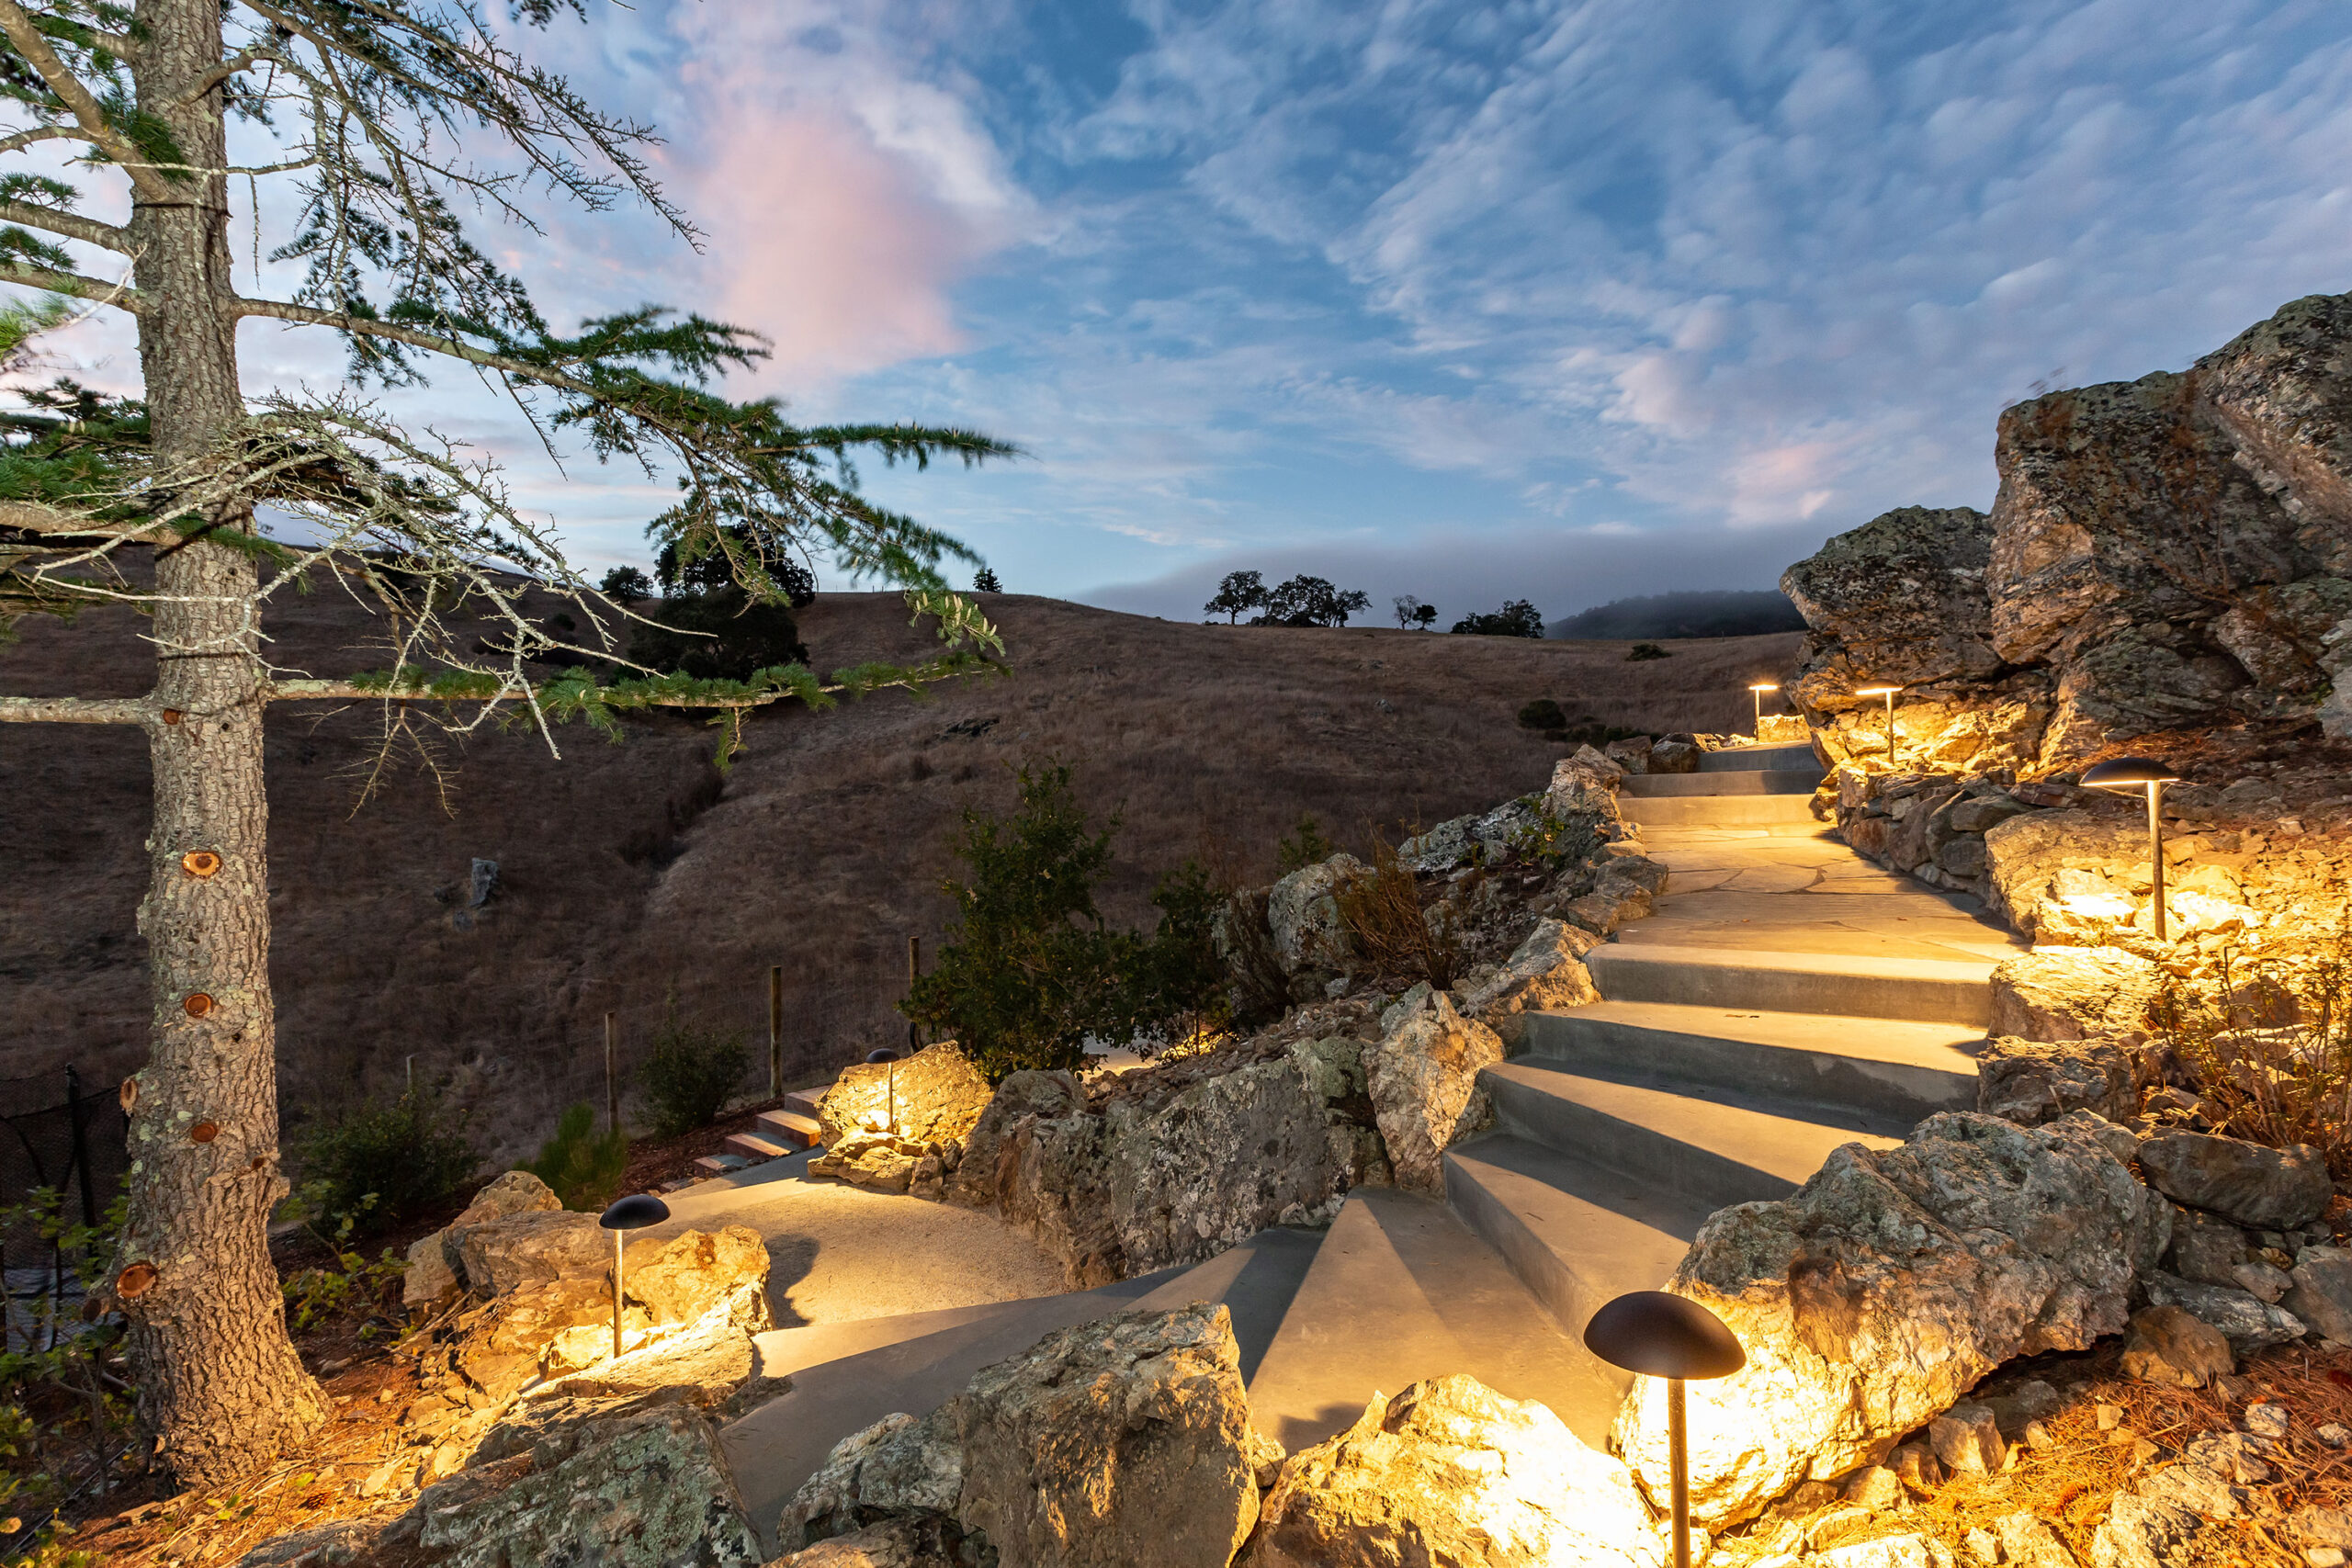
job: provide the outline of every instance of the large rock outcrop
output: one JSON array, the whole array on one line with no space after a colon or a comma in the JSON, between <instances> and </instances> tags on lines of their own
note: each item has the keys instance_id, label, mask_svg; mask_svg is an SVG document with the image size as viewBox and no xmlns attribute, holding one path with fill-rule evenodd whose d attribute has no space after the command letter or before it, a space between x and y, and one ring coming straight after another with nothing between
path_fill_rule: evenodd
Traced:
<instances>
[{"instance_id":1,"label":"large rock outcrop","mask_svg":"<svg viewBox=\"0 0 2352 1568\"><path fill-rule=\"evenodd\" d=\"M1827 542L1818 553L1784 571L1780 585L1811 628L1791 700L1816 711L1843 712L1868 703L1852 695L1857 685L1883 683L1909 685L1993 676L2005 662L1993 649L1991 610L1984 583L1995 536L1991 519L1972 508L1932 509L1914 506L1895 509Z\"/></svg>"},{"instance_id":2,"label":"large rock outcrop","mask_svg":"<svg viewBox=\"0 0 2352 1568\"><path fill-rule=\"evenodd\" d=\"M1976 1112L1932 1116L1903 1145L1882 1153L1847 1145L1792 1199L1723 1209L1708 1220L1668 1287L1723 1315L1747 1350L1747 1367L1729 1379L1690 1385L1693 1517L1713 1525L1746 1518L1803 1479L1830 1479L1878 1461L2008 1359L2047 1350L2082 1348L2126 1325L2134 1281L2163 1256L2171 1210L2130 1174L2131 1134L2082 1112L2030 1129ZM1654 1499L1668 1492L1664 1385L1643 1379L1618 1416L1617 1446Z\"/></svg>"},{"instance_id":3,"label":"large rock outcrop","mask_svg":"<svg viewBox=\"0 0 2352 1568\"><path fill-rule=\"evenodd\" d=\"M1351 1429L1288 1459L1264 1502L1262 1521L1241 1568L1524 1568L1574 1563L1582 1568L1657 1568L1669 1556L1622 1462L1587 1448L1544 1405L1503 1395L1460 1374L1414 1384L1394 1398L1376 1394Z\"/></svg>"},{"instance_id":4,"label":"large rock outcrop","mask_svg":"<svg viewBox=\"0 0 2352 1568\"><path fill-rule=\"evenodd\" d=\"M408 1268L403 1278L403 1306L429 1306L455 1293L462 1286L460 1242L470 1228L519 1213L560 1211L561 1200L536 1174L519 1169L504 1173L480 1190L465 1210L447 1225L413 1244L407 1253Z\"/></svg>"},{"instance_id":5,"label":"large rock outcrop","mask_svg":"<svg viewBox=\"0 0 2352 1568\"><path fill-rule=\"evenodd\" d=\"M1447 996L1419 985L1384 1014L1382 1041L1363 1051L1366 1085L1397 1185L1432 1194L1442 1190L1442 1154L1454 1141L1490 1123L1493 1111L1476 1082L1479 1070L1506 1057L1502 1040L1486 1025L1462 1017Z\"/></svg>"},{"instance_id":6,"label":"large rock outcrop","mask_svg":"<svg viewBox=\"0 0 2352 1568\"><path fill-rule=\"evenodd\" d=\"M955 1041L930 1044L898 1064L855 1064L843 1070L820 1103L820 1141L830 1147L853 1132L893 1132L901 1139L922 1143L961 1139L978 1121L992 1095L989 1084Z\"/></svg>"}]
</instances>

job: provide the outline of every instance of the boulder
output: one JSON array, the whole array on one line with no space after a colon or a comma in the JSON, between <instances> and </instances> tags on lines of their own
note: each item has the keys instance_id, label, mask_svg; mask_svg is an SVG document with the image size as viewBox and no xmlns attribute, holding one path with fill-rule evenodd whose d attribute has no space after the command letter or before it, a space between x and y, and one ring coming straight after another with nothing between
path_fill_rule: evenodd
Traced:
<instances>
[{"instance_id":1,"label":"boulder","mask_svg":"<svg viewBox=\"0 0 2352 1568\"><path fill-rule=\"evenodd\" d=\"M1668 1287L1716 1311L1747 1348L1747 1368L1729 1378L1689 1384L1692 1517L1713 1527L1749 1517L1803 1479L1827 1480L1886 1457L1900 1438L1951 1407L1985 1374L2016 1356L2084 1348L2125 1327L2134 1282L2164 1252L2170 1212L2116 1156L2130 1155L2131 1134L2080 1111L2030 1129L1980 1113L1943 1113L1922 1122L1904 1145L1881 1152L1846 1145L1791 1199L1722 1209L1707 1221ZM1664 1384L1642 1379L1618 1415L1615 1444L1653 1496L1665 1495L1668 1477Z\"/></svg>"},{"instance_id":2,"label":"boulder","mask_svg":"<svg viewBox=\"0 0 2352 1568\"><path fill-rule=\"evenodd\" d=\"M2218 1217L2192 1208L2175 1210L2172 1238L2164 1261L2166 1271L2192 1282L2227 1286L2236 1284L2235 1269L2251 1257L2248 1240L2241 1229Z\"/></svg>"},{"instance_id":3,"label":"boulder","mask_svg":"<svg viewBox=\"0 0 2352 1568\"><path fill-rule=\"evenodd\" d=\"M1984 583L1994 541L1991 519L1973 509L1905 507L1887 513L1827 542L1818 553L1784 571L1780 585L1811 628L1789 696L1801 707L1817 712L1849 710L1862 701L1852 694L1859 685L1876 683L1915 684L1993 675L2005 662L1990 647L1991 608Z\"/></svg>"},{"instance_id":4,"label":"boulder","mask_svg":"<svg viewBox=\"0 0 2352 1568\"><path fill-rule=\"evenodd\" d=\"M2081 1109L2120 1122L2138 1110L2133 1055L2114 1041L2074 1040L2047 1043L2006 1036L1993 1040L1978 1059L1978 1111L2024 1124L2039 1124Z\"/></svg>"},{"instance_id":5,"label":"boulder","mask_svg":"<svg viewBox=\"0 0 2352 1568\"><path fill-rule=\"evenodd\" d=\"M2120 1365L2126 1377L2169 1386L2201 1388L2234 1371L2234 1359L2227 1338L2218 1330L2179 1306L2159 1304L2132 1314Z\"/></svg>"},{"instance_id":6,"label":"boulder","mask_svg":"<svg viewBox=\"0 0 2352 1568\"><path fill-rule=\"evenodd\" d=\"M957 1516L965 1530L984 1533L1003 1562L1046 1568L1123 1568L1146 1562L1165 1568L1225 1568L1257 1522L1259 1503L1251 1468L1248 1405L1227 1310L1197 1304L1170 1312L1131 1311L1097 1323L1055 1331L1025 1353L980 1371L953 1404L963 1466Z\"/></svg>"},{"instance_id":7,"label":"boulder","mask_svg":"<svg viewBox=\"0 0 2352 1568\"><path fill-rule=\"evenodd\" d=\"M1422 873L1444 873L1469 863L1476 840L1474 831L1479 818L1474 814L1453 818L1404 840L1396 848L1397 858L1412 870Z\"/></svg>"},{"instance_id":8,"label":"boulder","mask_svg":"<svg viewBox=\"0 0 2352 1568\"><path fill-rule=\"evenodd\" d=\"M2305 1333L2305 1325L2289 1311L2237 1287L2194 1283L2152 1269L2144 1282L2145 1295L2152 1304L2181 1307L2223 1334L2233 1347L2242 1351L2298 1339Z\"/></svg>"},{"instance_id":9,"label":"boulder","mask_svg":"<svg viewBox=\"0 0 2352 1568\"><path fill-rule=\"evenodd\" d=\"M1392 1399L1376 1394L1350 1430L1290 1457L1264 1502L1263 1519L1240 1568L1524 1568L1573 1563L1581 1568L1659 1568L1668 1555L1623 1464L1584 1445L1543 1404L1507 1398L1464 1374L1414 1384Z\"/></svg>"},{"instance_id":10,"label":"boulder","mask_svg":"<svg viewBox=\"0 0 2352 1568\"><path fill-rule=\"evenodd\" d=\"M2160 1133L2142 1142L2137 1157L2150 1185L2186 1204L2207 1210L2251 1229L2288 1230L2299 1227L2324 1213L2335 1193L2324 1156L2315 1147L2301 1144L2280 1149L2222 1135L2175 1131Z\"/></svg>"},{"instance_id":11,"label":"boulder","mask_svg":"<svg viewBox=\"0 0 2352 1568\"><path fill-rule=\"evenodd\" d=\"M2234 1481L2237 1471L2232 1434L2209 1434L2190 1441L2177 1461L2146 1472L2118 1493L2090 1544L2090 1568L2207 1568L2223 1544L2241 1539L2232 1522L2245 1516L2252 1495Z\"/></svg>"},{"instance_id":12,"label":"boulder","mask_svg":"<svg viewBox=\"0 0 2352 1568\"><path fill-rule=\"evenodd\" d=\"M486 1441L475 1465L425 1490L415 1504L419 1544L444 1568L508 1568L512 1564L596 1563L602 1568L754 1568L765 1560L707 1418L684 1403L657 1403L619 1415L582 1419L537 1432L528 1446L508 1454L509 1445Z\"/></svg>"},{"instance_id":13,"label":"boulder","mask_svg":"<svg viewBox=\"0 0 2352 1568\"><path fill-rule=\"evenodd\" d=\"M685 1389L696 1402L716 1404L752 1377L757 1361L753 1337L773 1325L763 1280L741 1284L708 1306L698 1318L646 1331L641 1337L624 1334L624 1355L610 1358L609 1325L582 1325L555 1338L541 1358L548 1371L570 1371L556 1359L584 1369L557 1378L531 1391L536 1398L545 1392L573 1397L617 1396L666 1389Z\"/></svg>"},{"instance_id":14,"label":"boulder","mask_svg":"<svg viewBox=\"0 0 2352 1568\"><path fill-rule=\"evenodd\" d=\"M1491 977L1462 998L1460 1012L1492 1029L1509 1052L1520 1049L1526 1031L1526 1012L1588 1006L1601 999L1581 959L1599 941L1589 932L1555 919L1544 919Z\"/></svg>"},{"instance_id":15,"label":"boulder","mask_svg":"<svg viewBox=\"0 0 2352 1568\"><path fill-rule=\"evenodd\" d=\"M969 1568L966 1559L938 1540L934 1529L905 1520L893 1520L819 1542L797 1551L788 1551L767 1568Z\"/></svg>"},{"instance_id":16,"label":"boulder","mask_svg":"<svg viewBox=\"0 0 2352 1568\"><path fill-rule=\"evenodd\" d=\"M1276 957L1287 975L1347 969L1354 956L1353 947L1339 911L1337 895L1350 884L1371 874L1368 866L1344 852L1279 879L1269 897L1267 915Z\"/></svg>"},{"instance_id":17,"label":"boulder","mask_svg":"<svg viewBox=\"0 0 2352 1568\"><path fill-rule=\"evenodd\" d=\"M2079 1568L2075 1556L2051 1525L2030 1511L2018 1510L1996 1518L1993 1531L2001 1550L2001 1560L2006 1568Z\"/></svg>"},{"instance_id":18,"label":"boulder","mask_svg":"<svg viewBox=\"0 0 2352 1568\"><path fill-rule=\"evenodd\" d=\"M770 1256L758 1232L741 1224L730 1224L712 1234L691 1228L667 1242L643 1238L626 1247L625 1284L628 1299L644 1304L655 1325L693 1322L747 1285L764 1289L770 1267Z\"/></svg>"},{"instance_id":19,"label":"boulder","mask_svg":"<svg viewBox=\"0 0 2352 1568\"><path fill-rule=\"evenodd\" d=\"M1620 817L1617 792L1626 770L1604 757L1605 768L1584 761L1585 747L1578 753L1557 761L1545 790L1538 800L1531 800L1529 817L1544 814L1563 821L1586 820L1603 828L1602 837L1615 839ZM1662 771L1650 766L1646 771Z\"/></svg>"},{"instance_id":20,"label":"boulder","mask_svg":"<svg viewBox=\"0 0 2352 1568\"><path fill-rule=\"evenodd\" d=\"M469 1288L499 1295L570 1277L599 1275L610 1266L611 1235L599 1227L596 1215L558 1210L517 1213L459 1229L453 1226L463 1281Z\"/></svg>"},{"instance_id":21,"label":"boulder","mask_svg":"<svg viewBox=\"0 0 2352 1568\"><path fill-rule=\"evenodd\" d=\"M829 1144L822 1154L809 1161L807 1172L812 1177L836 1179L867 1190L897 1193L909 1193L923 1159L938 1161L947 1146L877 1131L847 1132Z\"/></svg>"},{"instance_id":22,"label":"boulder","mask_svg":"<svg viewBox=\"0 0 2352 1568\"><path fill-rule=\"evenodd\" d=\"M2293 1284L2279 1304L2307 1325L2311 1331L2342 1343L2352 1343L2352 1250L2334 1246L2309 1246L2301 1249L2290 1276Z\"/></svg>"},{"instance_id":23,"label":"boulder","mask_svg":"<svg viewBox=\"0 0 2352 1568\"><path fill-rule=\"evenodd\" d=\"M1384 1038L1363 1052L1368 1093L1397 1185L1431 1194L1442 1190L1442 1155L1455 1139L1482 1127L1492 1118L1491 1106L1476 1081L1481 1068L1505 1059L1503 1042L1485 1024L1464 1019L1443 993L1428 993L1411 1006L1393 1006L1383 1018Z\"/></svg>"},{"instance_id":24,"label":"boulder","mask_svg":"<svg viewBox=\"0 0 2352 1568\"><path fill-rule=\"evenodd\" d=\"M2036 811L1996 823L1983 834L1987 854L1984 892L1987 901L2011 926L2046 946L2100 947L2099 931L2136 920L2142 906L2135 894L2109 881L2109 873L2146 866L2146 825L2123 812L2073 808ZM2101 1029L2094 1032L2120 1032L2121 1029Z\"/></svg>"},{"instance_id":25,"label":"boulder","mask_svg":"<svg viewBox=\"0 0 2352 1568\"><path fill-rule=\"evenodd\" d=\"M1700 771L1703 750L1689 739L1668 738L1656 742L1648 755L1646 772L1656 774L1694 773Z\"/></svg>"},{"instance_id":26,"label":"boulder","mask_svg":"<svg viewBox=\"0 0 2352 1568\"><path fill-rule=\"evenodd\" d=\"M896 1413L837 1443L818 1471L804 1482L782 1513L775 1536L786 1552L879 1526L898 1527L926 1550L951 1547L963 1531L955 1519L963 1483L962 1452L952 1403L922 1418Z\"/></svg>"},{"instance_id":27,"label":"boulder","mask_svg":"<svg viewBox=\"0 0 2352 1568\"><path fill-rule=\"evenodd\" d=\"M1938 1460L1951 1472L1982 1474L1998 1473L2007 1452L1993 1410L1983 1404L1961 1403L1928 1422L1929 1443Z\"/></svg>"},{"instance_id":28,"label":"boulder","mask_svg":"<svg viewBox=\"0 0 2352 1568\"><path fill-rule=\"evenodd\" d=\"M820 1141L830 1147L846 1134L857 1131L895 1131L899 1136L923 1143L963 1139L992 1098L989 1085L954 1041L930 1044L898 1064L855 1064L843 1070L820 1103ZM896 1125L890 1125L894 1081Z\"/></svg>"},{"instance_id":29,"label":"boulder","mask_svg":"<svg viewBox=\"0 0 2352 1568\"><path fill-rule=\"evenodd\" d=\"M2148 1007L2155 996L2159 973L2154 963L2117 948L2040 947L2001 961L1990 979L1990 1034L2041 1042L2145 1037Z\"/></svg>"},{"instance_id":30,"label":"boulder","mask_svg":"<svg viewBox=\"0 0 2352 1568\"><path fill-rule=\"evenodd\" d=\"M534 1173L519 1169L504 1173L480 1190L467 1207L449 1225L413 1244L407 1252L408 1269L403 1279L403 1306L429 1305L462 1288L456 1238L466 1228L518 1213L561 1210L560 1199Z\"/></svg>"},{"instance_id":31,"label":"boulder","mask_svg":"<svg viewBox=\"0 0 2352 1568\"><path fill-rule=\"evenodd\" d=\"M1066 1116L1085 1110L1085 1095L1074 1074L1024 1070L1007 1075L966 1138L963 1158L944 1194L948 1201L973 1207L989 1207L998 1201L1012 1151L1008 1145L1023 1126L1036 1120Z\"/></svg>"}]
</instances>

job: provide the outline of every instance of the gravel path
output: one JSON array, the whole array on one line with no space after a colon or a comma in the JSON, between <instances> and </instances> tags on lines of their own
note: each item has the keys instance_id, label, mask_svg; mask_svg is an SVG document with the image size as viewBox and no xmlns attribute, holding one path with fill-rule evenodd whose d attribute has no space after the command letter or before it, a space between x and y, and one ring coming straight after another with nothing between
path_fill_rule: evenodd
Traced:
<instances>
[{"instance_id":1,"label":"gravel path","mask_svg":"<svg viewBox=\"0 0 2352 1568\"><path fill-rule=\"evenodd\" d=\"M1026 1235L989 1214L899 1195L876 1193L799 1174L806 1158L795 1157L724 1182L708 1182L668 1198L673 1218L654 1235L740 1224L760 1232L771 1253L770 1296L777 1327L849 1321L1059 1293L1065 1289L1061 1266Z\"/></svg>"}]
</instances>

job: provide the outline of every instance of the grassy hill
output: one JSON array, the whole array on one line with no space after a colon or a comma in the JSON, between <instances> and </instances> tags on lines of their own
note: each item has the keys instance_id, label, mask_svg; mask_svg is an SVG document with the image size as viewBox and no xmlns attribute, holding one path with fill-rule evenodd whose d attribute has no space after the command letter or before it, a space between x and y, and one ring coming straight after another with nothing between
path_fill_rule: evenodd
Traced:
<instances>
[{"instance_id":1,"label":"grassy hill","mask_svg":"<svg viewBox=\"0 0 2352 1568\"><path fill-rule=\"evenodd\" d=\"M1199 852L1254 879L1272 875L1275 840L1308 812L1339 841L1360 847L1370 826L1436 821L1542 785L1559 748L1513 722L1530 698L1552 696L1574 717L1652 729L1730 729L1744 719L1749 679L1778 676L1795 654L1794 636L1669 644L1677 658L1626 663L1626 644L1173 624L1036 597L989 596L1009 641L1012 673L918 700L887 693L823 715L775 709L749 725L750 751L722 783L708 762L712 733L690 716L635 720L617 747L580 728L560 730L560 761L527 732L490 732L446 748L447 796L412 757L372 803L354 808L381 723L374 706L278 705L269 716L273 903L282 1076L288 1112L398 1091L410 1065L475 1107L477 1135L502 1155L534 1145L570 1100L602 1100L603 1013L619 1014L627 1064L668 1012L741 1030L764 1063L769 964L785 966L787 1066L801 1079L905 1033L896 1014L910 934L933 951L951 909L936 889L959 808L1008 803L1012 763L1030 757L1069 760L1088 800L1124 821L1109 913L1136 920L1155 873ZM149 999L134 911L143 890L148 781L142 737L106 727L0 727L0 793L17 864L0 918L0 1077L77 1065L93 1083L138 1066ZM0 657L0 689L21 694L137 694L153 671L129 615L107 611L68 627L38 623ZM824 596L803 614L802 634L820 669L923 649L894 594ZM277 610L274 657L322 674L376 667L368 622L341 595L321 592ZM472 858L500 863L499 894L479 912L462 908Z\"/></svg>"}]
</instances>

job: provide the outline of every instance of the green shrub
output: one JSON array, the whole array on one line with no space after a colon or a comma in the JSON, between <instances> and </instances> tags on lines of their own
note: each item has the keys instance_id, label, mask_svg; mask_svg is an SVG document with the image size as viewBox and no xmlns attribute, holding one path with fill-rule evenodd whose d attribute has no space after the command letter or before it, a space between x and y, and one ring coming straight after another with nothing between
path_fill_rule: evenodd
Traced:
<instances>
[{"instance_id":1,"label":"green shrub","mask_svg":"<svg viewBox=\"0 0 2352 1568\"><path fill-rule=\"evenodd\" d=\"M467 1112L453 1110L431 1092L412 1091L388 1106L367 1104L313 1122L293 1143L307 1205L318 1218L334 1225L350 1220L354 1234L368 1235L388 1229L446 1201L477 1174L481 1157L467 1135Z\"/></svg>"},{"instance_id":2,"label":"green shrub","mask_svg":"<svg viewBox=\"0 0 2352 1568\"><path fill-rule=\"evenodd\" d=\"M1125 998L1126 1032L1141 1045L1182 1046L1202 1043L1223 1032L1232 1021L1231 976L1216 948L1214 932L1216 917L1229 896L1197 861L1189 858L1178 871L1161 876L1151 898L1161 918L1153 936L1133 947Z\"/></svg>"},{"instance_id":3,"label":"green shrub","mask_svg":"<svg viewBox=\"0 0 2352 1568\"><path fill-rule=\"evenodd\" d=\"M1338 849L1322 832L1317 820L1312 815L1303 815L1297 822L1294 836L1282 839L1277 842L1277 859L1281 871L1286 874L1329 859Z\"/></svg>"},{"instance_id":4,"label":"green shrub","mask_svg":"<svg viewBox=\"0 0 2352 1568\"><path fill-rule=\"evenodd\" d=\"M739 1089L751 1062L751 1054L741 1036L681 1023L673 1014L657 1032L651 1052L639 1074L658 1137L674 1137L712 1123Z\"/></svg>"},{"instance_id":5,"label":"green shrub","mask_svg":"<svg viewBox=\"0 0 2352 1568\"><path fill-rule=\"evenodd\" d=\"M543 1146L528 1168L553 1190L567 1209L600 1212L617 1194L628 1162L628 1140L618 1130L597 1134L594 1109L585 1102L574 1104L563 1112L555 1134Z\"/></svg>"},{"instance_id":6,"label":"green shrub","mask_svg":"<svg viewBox=\"0 0 2352 1568\"><path fill-rule=\"evenodd\" d=\"M1549 698L1539 698L1526 704L1517 713L1517 722L1521 727L1541 730L1563 729L1568 721L1564 711L1555 700Z\"/></svg>"},{"instance_id":7,"label":"green shrub","mask_svg":"<svg viewBox=\"0 0 2352 1568\"><path fill-rule=\"evenodd\" d=\"M1638 642L1634 645L1626 656L1628 661L1637 661L1657 660L1671 657L1671 653L1654 642Z\"/></svg>"}]
</instances>

